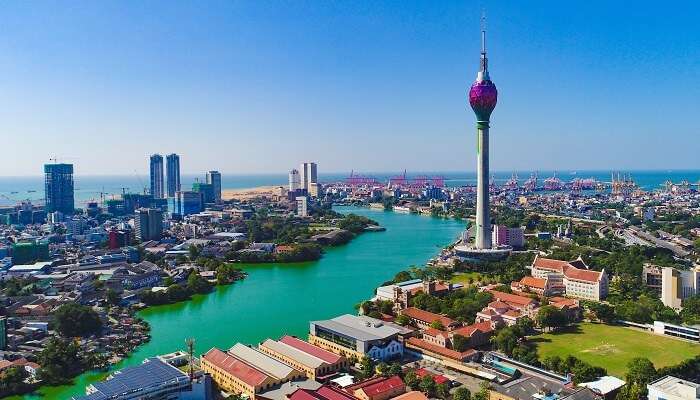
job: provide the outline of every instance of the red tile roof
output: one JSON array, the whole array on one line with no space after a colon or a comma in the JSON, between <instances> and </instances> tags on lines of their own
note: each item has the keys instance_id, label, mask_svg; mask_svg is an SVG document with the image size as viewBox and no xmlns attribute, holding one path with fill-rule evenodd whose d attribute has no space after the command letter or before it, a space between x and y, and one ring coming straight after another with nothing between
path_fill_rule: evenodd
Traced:
<instances>
[{"instance_id":1,"label":"red tile roof","mask_svg":"<svg viewBox=\"0 0 700 400\"><path fill-rule=\"evenodd\" d=\"M490 321L485 321L480 323L477 323L459 328L453 331L454 334L458 334L466 337L470 337L472 335L477 331L481 331L483 333L489 333L493 331Z\"/></svg>"},{"instance_id":2,"label":"red tile roof","mask_svg":"<svg viewBox=\"0 0 700 400\"><path fill-rule=\"evenodd\" d=\"M501 301L515 307L520 308L537 303L534 299L527 297L498 291L494 290L488 290L493 296L496 300Z\"/></svg>"},{"instance_id":3,"label":"red tile roof","mask_svg":"<svg viewBox=\"0 0 700 400\"><path fill-rule=\"evenodd\" d=\"M461 361L465 358L474 353L476 351L471 349L461 353L457 351L432 344L423 340L413 337L407 339L406 343L427 351L441 355L452 359Z\"/></svg>"},{"instance_id":4,"label":"red tile roof","mask_svg":"<svg viewBox=\"0 0 700 400\"><path fill-rule=\"evenodd\" d=\"M252 386L256 386L261 384L269 377L265 373L239 360L216 348L213 348L202 357L202 358L217 367L225 371L231 375Z\"/></svg>"},{"instance_id":5,"label":"red tile roof","mask_svg":"<svg viewBox=\"0 0 700 400\"><path fill-rule=\"evenodd\" d=\"M431 376L436 384L446 383L450 381L449 379L442 375L436 374L434 374L428 371L423 368L420 368L415 370L416 375L420 378L421 378L425 376Z\"/></svg>"},{"instance_id":6,"label":"red tile roof","mask_svg":"<svg viewBox=\"0 0 700 400\"><path fill-rule=\"evenodd\" d=\"M355 397L339 389L326 385L322 385L318 390L302 389L298 389L289 395L288 396L288 400L356 400Z\"/></svg>"},{"instance_id":7,"label":"red tile roof","mask_svg":"<svg viewBox=\"0 0 700 400\"><path fill-rule=\"evenodd\" d=\"M374 397L386 392L394 390L397 388L403 388L405 391L405 385L402 380L399 376L391 376L375 383L356 389L362 390L368 397Z\"/></svg>"},{"instance_id":8,"label":"red tile roof","mask_svg":"<svg viewBox=\"0 0 700 400\"><path fill-rule=\"evenodd\" d=\"M284 335L279 341L322 360L327 363L334 364L340 361L342 357L333 353L320 348L309 343L305 341L292 336Z\"/></svg>"},{"instance_id":9,"label":"red tile roof","mask_svg":"<svg viewBox=\"0 0 700 400\"><path fill-rule=\"evenodd\" d=\"M432 328L429 328L425 330L424 333L429 335L430 336L435 337L440 336L445 337L449 337L448 332L445 331Z\"/></svg>"},{"instance_id":10,"label":"red tile roof","mask_svg":"<svg viewBox=\"0 0 700 400\"><path fill-rule=\"evenodd\" d=\"M413 307L409 307L400 312L410 318L415 319L430 324L436 320L440 321L442 325L446 327L453 324L454 322L453 320L447 317Z\"/></svg>"},{"instance_id":11,"label":"red tile roof","mask_svg":"<svg viewBox=\"0 0 700 400\"><path fill-rule=\"evenodd\" d=\"M589 282L593 283L599 281L602 276L602 272L594 271L575 267L572 263L583 266L586 265L581 260L577 260L570 262L546 258L536 257L533 262L533 266L538 268L560 273L564 275L569 279Z\"/></svg>"},{"instance_id":12,"label":"red tile roof","mask_svg":"<svg viewBox=\"0 0 700 400\"><path fill-rule=\"evenodd\" d=\"M546 285L546 281L545 279L537 278L530 276L526 276L521 279L520 284L525 286L530 287L541 289L545 289Z\"/></svg>"}]
</instances>

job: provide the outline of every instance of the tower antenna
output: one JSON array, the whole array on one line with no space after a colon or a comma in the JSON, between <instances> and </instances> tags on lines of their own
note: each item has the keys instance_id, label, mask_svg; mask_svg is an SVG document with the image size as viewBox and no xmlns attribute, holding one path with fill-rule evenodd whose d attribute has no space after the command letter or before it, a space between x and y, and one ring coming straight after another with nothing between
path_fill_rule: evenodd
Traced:
<instances>
[{"instance_id":1,"label":"tower antenna","mask_svg":"<svg viewBox=\"0 0 700 400\"><path fill-rule=\"evenodd\" d=\"M195 339L193 338L188 338L185 342L187 346L189 357L189 375L191 381L194 377L194 351Z\"/></svg>"}]
</instances>

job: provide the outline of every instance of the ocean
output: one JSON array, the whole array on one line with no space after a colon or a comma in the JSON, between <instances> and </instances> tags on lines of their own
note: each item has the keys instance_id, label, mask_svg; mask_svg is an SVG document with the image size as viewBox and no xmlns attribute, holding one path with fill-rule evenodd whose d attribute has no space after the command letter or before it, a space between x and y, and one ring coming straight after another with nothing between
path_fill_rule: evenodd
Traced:
<instances>
[{"instance_id":1,"label":"ocean","mask_svg":"<svg viewBox=\"0 0 700 400\"><path fill-rule=\"evenodd\" d=\"M75 190L76 206L80 207L91 200L100 201L102 195L106 200L125 191L129 192L142 192L150 185L148 176L75 176ZM44 197L44 184L42 176L29 176L27 177L0 177L0 206L12 205L23 200L28 200L41 205ZM631 175L632 179L644 190L661 189L666 181L677 183L685 180L693 184L700 182L700 170L640 171L622 171L622 173ZM286 174L258 174L242 175L222 173L222 189L237 189L276 185L285 185L289 182ZM407 179L419 176L436 177L444 177L446 186L453 187L476 183L475 173L450 172L408 172ZM611 171L557 171L556 175L565 183L576 178L594 178L599 181L609 182L611 178ZM492 174L496 183L503 183L516 174L521 183L532 175L533 171L501 171ZM391 177L404 174L400 172L366 172L359 175L376 178L379 182L386 182ZM343 181L350 173L319 174L319 181L323 183ZM188 188L198 179L204 182L204 176L187 174L181 176L182 188ZM540 181L554 175L555 171L537 171Z\"/></svg>"}]
</instances>

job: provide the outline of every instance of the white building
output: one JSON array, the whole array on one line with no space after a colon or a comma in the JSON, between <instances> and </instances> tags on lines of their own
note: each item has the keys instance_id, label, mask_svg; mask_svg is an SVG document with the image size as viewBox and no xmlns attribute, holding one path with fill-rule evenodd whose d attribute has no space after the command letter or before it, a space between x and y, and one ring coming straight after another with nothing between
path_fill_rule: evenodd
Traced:
<instances>
[{"instance_id":1,"label":"white building","mask_svg":"<svg viewBox=\"0 0 700 400\"><path fill-rule=\"evenodd\" d=\"M648 393L648 400L691 400L700 399L700 384L695 383L671 376L666 376L647 385Z\"/></svg>"},{"instance_id":2,"label":"white building","mask_svg":"<svg viewBox=\"0 0 700 400\"><path fill-rule=\"evenodd\" d=\"M296 198L297 206L297 215L301 217L307 217L308 215L307 202L308 204L308 198L304 196L301 196Z\"/></svg>"},{"instance_id":3,"label":"white building","mask_svg":"<svg viewBox=\"0 0 700 400\"><path fill-rule=\"evenodd\" d=\"M297 169L292 169L289 173L289 190L290 192L294 192L297 190L301 188L301 180L299 172Z\"/></svg>"},{"instance_id":4,"label":"white building","mask_svg":"<svg viewBox=\"0 0 700 400\"><path fill-rule=\"evenodd\" d=\"M554 290L571 297L588 300L600 301L606 298L608 293L608 278L605 270L601 271L596 271L590 270L586 264L580 258L570 262L544 258L538 255L535 258L531 267L531 273L534 278L548 279Z\"/></svg>"}]
</instances>

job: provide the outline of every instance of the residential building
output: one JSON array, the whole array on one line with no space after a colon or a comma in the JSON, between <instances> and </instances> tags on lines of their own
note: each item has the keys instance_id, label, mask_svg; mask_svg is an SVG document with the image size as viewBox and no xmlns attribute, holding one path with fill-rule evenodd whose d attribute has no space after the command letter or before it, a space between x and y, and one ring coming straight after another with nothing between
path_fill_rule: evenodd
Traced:
<instances>
[{"instance_id":1,"label":"residential building","mask_svg":"<svg viewBox=\"0 0 700 400\"><path fill-rule=\"evenodd\" d=\"M259 350L268 355L288 365L297 370L304 372L308 378L314 380L328 376L348 367L348 362L346 358L308 343L300 339L290 336L284 336L278 341L267 339L259 345Z\"/></svg>"},{"instance_id":2,"label":"residential building","mask_svg":"<svg viewBox=\"0 0 700 400\"><path fill-rule=\"evenodd\" d=\"M173 153L166 156L166 164L167 186L167 197L171 198L175 197L176 193L181 190L180 173L180 159L179 155Z\"/></svg>"},{"instance_id":3,"label":"residential building","mask_svg":"<svg viewBox=\"0 0 700 400\"><path fill-rule=\"evenodd\" d=\"M289 192L295 192L299 189L301 188L301 179L299 171L296 169L292 169L289 173Z\"/></svg>"},{"instance_id":4,"label":"residential building","mask_svg":"<svg viewBox=\"0 0 700 400\"><path fill-rule=\"evenodd\" d=\"M45 182L45 209L46 213L58 212L64 214L73 214L75 209L74 196L73 164L44 164Z\"/></svg>"},{"instance_id":5,"label":"residential building","mask_svg":"<svg viewBox=\"0 0 700 400\"><path fill-rule=\"evenodd\" d=\"M152 198L160 199L164 198L164 186L163 163L163 157L159 154L154 154L150 156L150 194L154 197Z\"/></svg>"},{"instance_id":6,"label":"residential building","mask_svg":"<svg viewBox=\"0 0 700 400\"><path fill-rule=\"evenodd\" d=\"M301 196L296 198L297 210L297 215L300 217L307 217L308 215L308 198L305 196Z\"/></svg>"},{"instance_id":7,"label":"residential building","mask_svg":"<svg viewBox=\"0 0 700 400\"><path fill-rule=\"evenodd\" d=\"M522 248L524 245L524 229L519 227L514 228L510 228L504 225L494 225L492 228L492 245L497 246L510 246L516 248Z\"/></svg>"},{"instance_id":8,"label":"residential building","mask_svg":"<svg viewBox=\"0 0 700 400\"><path fill-rule=\"evenodd\" d=\"M177 193L177 197L176 206L177 212L183 216L199 213L203 210L203 202L202 193L197 192L193 191L181 191Z\"/></svg>"},{"instance_id":9,"label":"residential building","mask_svg":"<svg viewBox=\"0 0 700 400\"><path fill-rule=\"evenodd\" d=\"M648 393L647 400L693 400L700 399L700 384L671 376L665 376L647 385Z\"/></svg>"},{"instance_id":10,"label":"residential building","mask_svg":"<svg viewBox=\"0 0 700 400\"><path fill-rule=\"evenodd\" d=\"M213 202L219 203L222 199L222 192L221 173L217 171L213 170L207 172L206 177L206 183L212 186L213 198Z\"/></svg>"},{"instance_id":11,"label":"residential building","mask_svg":"<svg viewBox=\"0 0 700 400\"><path fill-rule=\"evenodd\" d=\"M605 299L608 293L608 278L605 270L599 271L590 270L580 257L576 260L570 262L544 258L537 255L534 260L531 267L531 273L534 278L547 279L554 291L567 296L588 300L599 301Z\"/></svg>"},{"instance_id":12,"label":"residential building","mask_svg":"<svg viewBox=\"0 0 700 400\"><path fill-rule=\"evenodd\" d=\"M311 184L318 184L317 175L317 164L312 162L305 162L301 164L300 173L300 181L301 187L299 188L309 192Z\"/></svg>"},{"instance_id":13,"label":"residential building","mask_svg":"<svg viewBox=\"0 0 700 400\"><path fill-rule=\"evenodd\" d=\"M317 183L311 183L309 184L308 195L312 198L318 198L321 191L320 185Z\"/></svg>"},{"instance_id":14,"label":"residential building","mask_svg":"<svg viewBox=\"0 0 700 400\"><path fill-rule=\"evenodd\" d=\"M315 321L310 322L309 342L317 346L348 358L355 356L358 360L365 356L379 360L386 360L398 357L403 354L403 345L399 339L402 329L397 325L391 324L371 317L346 314L329 320Z\"/></svg>"},{"instance_id":15,"label":"residential building","mask_svg":"<svg viewBox=\"0 0 700 400\"><path fill-rule=\"evenodd\" d=\"M134 224L136 238L143 242L150 240L160 240L163 232L163 214L160 209L148 208L142 208L135 211Z\"/></svg>"}]
</instances>

